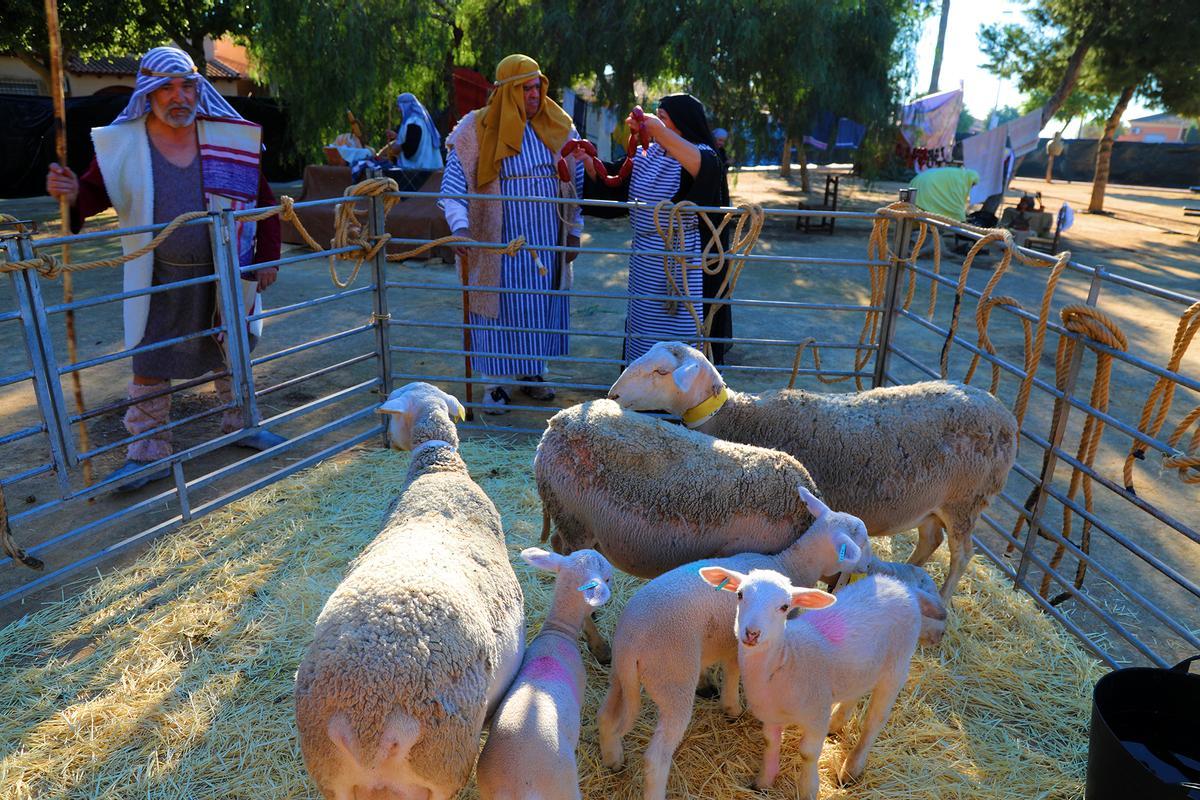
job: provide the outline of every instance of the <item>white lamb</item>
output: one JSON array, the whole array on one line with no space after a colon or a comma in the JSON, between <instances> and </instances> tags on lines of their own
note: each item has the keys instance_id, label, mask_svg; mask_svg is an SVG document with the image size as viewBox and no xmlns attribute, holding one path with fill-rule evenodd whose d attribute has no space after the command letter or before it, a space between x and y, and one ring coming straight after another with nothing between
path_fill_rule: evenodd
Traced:
<instances>
[{"instance_id":1,"label":"white lamb","mask_svg":"<svg viewBox=\"0 0 1200 800\"><path fill-rule=\"evenodd\" d=\"M481 728L519 667L524 646L523 594L507 556L500 516L488 496L472 481L457 449L458 439L452 417L464 414L458 400L431 385L415 382L392 393L379 412L388 414L392 448L413 450L405 487L396 499L379 535L363 551L326 603L316 623L314 638L297 671L294 698L301 746L307 768L327 800L384 797L403 800L442 800L454 796L468 780L477 756Z\"/></svg>"},{"instance_id":2,"label":"white lamb","mask_svg":"<svg viewBox=\"0 0 1200 800\"><path fill-rule=\"evenodd\" d=\"M718 566L743 573L755 569L774 569L787 575L799 585L811 586L822 576L853 569L870 552L864 523L850 515L832 511L803 487L799 490L815 519L811 527L791 545L777 555L746 554L688 564L669 571L642 586L626 604L613 635L613 662L609 691L599 714L600 747L605 766L616 769L623 761L622 740L636 722L642 685L658 709L658 721L645 755L644 798L665 798L670 762L690 722L697 681L705 669L716 663L723 665L722 707L730 717L740 714L737 639L732 635L737 603L729 593L711 591L697 573L700 566Z\"/></svg>"},{"instance_id":3,"label":"white lamb","mask_svg":"<svg viewBox=\"0 0 1200 800\"><path fill-rule=\"evenodd\" d=\"M610 388L609 397L634 410L661 409L680 415L689 426L721 439L772 448L791 454L806 466L828 504L862 518L872 536L896 534L917 526L920 538L909 562L923 565L942 540L944 531L949 536L950 566L940 592L947 604L973 555L971 532L981 512L1003 487L1016 455L1018 430L1014 416L985 390L939 380L877 389L854 394L822 394L789 389L753 395L728 390L719 372L698 350L678 342L660 342L631 364Z\"/></svg>"},{"instance_id":4,"label":"white lamb","mask_svg":"<svg viewBox=\"0 0 1200 800\"><path fill-rule=\"evenodd\" d=\"M796 491L797 485L817 491L804 465L783 452L719 440L646 415L623 410L611 400L597 400L564 409L551 418L538 446L533 466L544 515L543 542L554 520L553 549L564 554L588 547L600 551L617 569L647 579L696 560L750 552L775 553L793 543L814 519ZM584 627L592 653L602 661L607 660L608 648L589 617Z\"/></svg>"},{"instance_id":5,"label":"white lamb","mask_svg":"<svg viewBox=\"0 0 1200 800\"><path fill-rule=\"evenodd\" d=\"M477 768L477 780L483 800L577 800L581 797L575 756L586 677L576 642L585 618L611 597L612 567L597 551L584 549L564 556L533 547L525 549L520 556L533 567L557 573L553 601L540 632L527 647L522 666L492 720L489 735Z\"/></svg>"},{"instance_id":6,"label":"white lamb","mask_svg":"<svg viewBox=\"0 0 1200 800\"><path fill-rule=\"evenodd\" d=\"M888 718L899 691L905 683L921 627L921 595L894 578L878 574L849 585L836 597L820 590L795 587L779 572L758 569L747 574L718 567L703 567L698 571L707 583L738 595L735 630L742 681L751 712L762 722L767 751L754 785L761 790L772 786L778 773L782 732L787 725L800 728L801 776L797 783L801 800L816 800L819 786L818 763L826 733L840 731L861 696L871 693L858 742L836 770L842 784L858 779L863 771L870 748ZM787 616L793 608L818 609L802 615L789 621Z\"/></svg>"}]
</instances>

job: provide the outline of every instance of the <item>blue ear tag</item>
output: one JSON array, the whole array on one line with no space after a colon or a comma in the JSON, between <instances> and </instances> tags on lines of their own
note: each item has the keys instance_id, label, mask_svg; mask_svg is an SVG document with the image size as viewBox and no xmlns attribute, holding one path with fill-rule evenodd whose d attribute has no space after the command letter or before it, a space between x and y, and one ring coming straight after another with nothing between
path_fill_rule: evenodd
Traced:
<instances>
[{"instance_id":1,"label":"blue ear tag","mask_svg":"<svg viewBox=\"0 0 1200 800\"><path fill-rule=\"evenodd\" d=\"M717 591L722 590L730 582L730 578L724 578L715 588Z\"/></svg>"},{"instance_id":2,"label":"blue ear tag","mask_svg":"<svg viewBox=\"0 0 1200 800\"><path fill-rule=\"evenodd\" d=\"M578 591L583 592L590 589L596 588L598 582L594 579L578 587Z\"/></svg>"},{"instance_id":3,"label":"blue ear tag","mask_svg":"<svg viewBox=\"0 0 1200 800\"><path fill-rule=\"evenodd\" d=\"M844 541L840 547L838 557L838 562L844 562L847 546L847 545Z\"/></svg>"}]
</instances>

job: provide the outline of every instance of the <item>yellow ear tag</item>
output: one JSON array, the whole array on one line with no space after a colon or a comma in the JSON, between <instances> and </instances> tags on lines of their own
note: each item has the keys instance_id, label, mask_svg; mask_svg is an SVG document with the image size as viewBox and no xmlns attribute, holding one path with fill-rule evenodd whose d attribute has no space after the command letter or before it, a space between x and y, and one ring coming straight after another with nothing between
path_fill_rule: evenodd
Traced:
<instances>
[{"instance_id":1,"label":"yellow ear tag","mask_svg":"<svg viewBox=\"0 0 1200 800\"><path fill-rule=\"evenodd\" d=\"M852 584L861 580L869 576L865 573L852 573L848 581L847 585Z\"/></svg>"},{"instance_id":2,"label":"yellow ear tag","mask_svg":"<svg viewBox=\"0 0 1200 800\"><path fill-rule=\"evenodd\" d=\"M456 415L456 419L461 422L466 421L466 412L464 407L460 406L458 411Z\"/></svg>"}]
</instances>

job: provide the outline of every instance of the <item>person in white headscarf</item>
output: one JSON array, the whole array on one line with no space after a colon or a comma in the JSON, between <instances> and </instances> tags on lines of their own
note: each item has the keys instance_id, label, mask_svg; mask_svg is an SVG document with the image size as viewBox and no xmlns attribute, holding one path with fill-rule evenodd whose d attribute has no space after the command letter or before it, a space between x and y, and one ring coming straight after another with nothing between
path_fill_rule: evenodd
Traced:
<instances>
[{"instance_id":1,"label":"person in white headscarf","mask_svg":"<svg viewBox=\"0 0 1200 800\"><path fill-rule=\"evenodd\" d=\"M238 210L276 202L261 172L261 127L242 118L201 74L188 54L172 46L150 49L141 60L135 89L125 109L108 126L92 129L96 157L80 178L63 165L52 164L47 177L47 193L69 201L72 231L78 231L86 218L113 206L122 228L164 224L184 212ZM128 389L131 402L123 422L134 439L128 445L126 463L107 479L138 474L117 486L117 491L131 491L168 475L168 467L148 471L147 465L172 455L171 431L164 428L170 417L170 381L227 371L223 342L203 332L214 327L218 314L217 283L203 282L151 294L142 294L123 300L125 347L131 351L133 378ZM214 274L209 227L193 225L179 228L155 250L124 264L124 290L128 293ZM274 217L260 223L238 224L236 246L240 267L278 259L280 250L279 219ZM248 311L259 308L257 294L275 282L276 266L243 273L243 297ZM242 411L234 402L228 376L215 379L219 399L230 406L222 418L222 431L229 434L242 428ZM266 450L284 439L264 429L240 437L238 444ZM127 254L147 244L152 233L123 236L122 246ZM249 324L252 343L261 332L261 321Z\"/></svg>"},{"instance_id":2,"label":"person in white headscarf","mask_svg":"<svg viewBox=\"0 0 1200 800\"><path fill-rule=\"evenodd\" d=\"M387 132L391 142L388 149L391 156L395 158L397 167L408 170L438 170L443 168L441 149L441 139L432 118L426 109L412 93L404 92L397 97L397 104L400 114L400 123L396 132Z\"/></svg>"}]
</instances>

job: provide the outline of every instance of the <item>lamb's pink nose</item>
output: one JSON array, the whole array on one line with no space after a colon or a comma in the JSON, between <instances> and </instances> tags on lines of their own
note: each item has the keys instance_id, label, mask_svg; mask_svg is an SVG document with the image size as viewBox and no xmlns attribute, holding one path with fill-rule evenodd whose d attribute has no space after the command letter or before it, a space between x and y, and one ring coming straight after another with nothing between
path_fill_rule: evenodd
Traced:
<instances>
[{"instance_id":1,"label":"lamb's pink nose","mask_svg":"<svg viewBox=\"0 0 1200 800\"><path fill-rule=\"evenodd\" d=\"M760 631L756 629L751 629L747 628L744 632L742 640L745 645L752 647L756 645L760 636Z\"/></svg>"}]
</instances>

